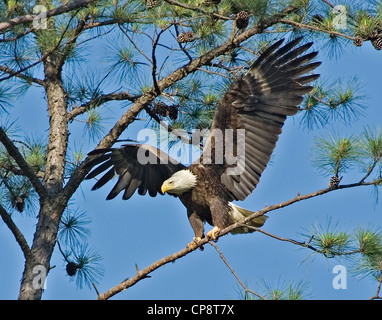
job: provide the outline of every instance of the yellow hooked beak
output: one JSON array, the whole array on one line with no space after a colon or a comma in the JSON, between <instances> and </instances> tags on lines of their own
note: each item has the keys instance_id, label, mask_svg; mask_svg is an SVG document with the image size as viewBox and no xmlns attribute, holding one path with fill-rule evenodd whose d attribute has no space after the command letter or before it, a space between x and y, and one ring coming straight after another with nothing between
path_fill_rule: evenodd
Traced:
<instances>
[{"instance_id":1,"label":"yellow hooked beak","mask_svg":"<svg viewBox=\"0 0 382 320\"><path fill-rule=\"evenodd\" d=\"M170 189L170 186L165 182L164 182L161 187L161 190L163 194Z\"/></svg>"}]
</instances>

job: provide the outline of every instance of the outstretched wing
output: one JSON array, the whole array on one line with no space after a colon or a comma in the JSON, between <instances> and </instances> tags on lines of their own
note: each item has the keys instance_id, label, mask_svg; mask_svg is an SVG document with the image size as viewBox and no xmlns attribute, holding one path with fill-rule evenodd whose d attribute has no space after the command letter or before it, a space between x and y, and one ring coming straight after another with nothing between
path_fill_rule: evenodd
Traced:
<instances>
[{"instance_id":1,"label":"outstretched wing","mask_svg":"<svg viewBox=\"0 0 382 320\"><path fill-rule=\"evenodd\" d=\"M296 114L298 110L298 105L303 101L303 95L311 91L312 87L306 85L320 76L316 74L306 75L319 66L321 62L311 62L318 52L304 53L312 46L311 42L296 48L303 37L299 37L280 48L283 40L277 42L271 46L259 57L246 74L232 84L219 103L216 108L209 138L207 140L199 164L208 165L213 171L214 175L218 176L227 189L232 200L244 200L256 187L274 149L286 117ZM237 160L228 162L226 157L228 149L232 149L232 157ZM233 129L233 134L229 134L228 129ZM217 155L221 156L217 160ZM223 161L221 157L223 153Z\"/></svg>"},{"instance_id":2,"label":"outstretched wing","mask_svg":"<svg viewBox=\"0 0 382 320\"><path fill-rule=\"evenodd\" d=\"M95 158L89 161L87 166L92 167L97 166L84 179L91 179L104 172L104 174L93 187L92 191L102 187L117 174L119 179L107 197L108 200L115 198L124 189L123 199L126 200L130 198L138 188L139 195L144 195L148 192L150 196L155 197L158 193L163 194L160 189L163 182L170 177L177 171L186 168L164 152L150 145L130 144L119 148L103 149L97 149L89 153L90 156Z\"/></svg>"}]
</instances>

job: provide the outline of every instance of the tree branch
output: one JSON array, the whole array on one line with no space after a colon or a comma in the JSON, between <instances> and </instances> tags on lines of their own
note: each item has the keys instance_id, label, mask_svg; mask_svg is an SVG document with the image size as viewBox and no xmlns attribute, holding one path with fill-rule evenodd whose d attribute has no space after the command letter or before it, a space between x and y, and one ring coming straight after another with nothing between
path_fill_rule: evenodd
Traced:
<instances>
[{"instance_id":1,"label":"tree branch","mask_svg":"<svg viewBox=\"0 0 382 320\"><path fill-rule=\"evenodd\" d=\"M248 224L242 224L241 226L251 229L264 234L272 238L285 242L289 242L293 244L307 248L312 250L316 252L318 252L320 251L316 248L310 245L310 243L313 238L313 237L310 238L308 242L300 242L292 239L280 237L265 231L259 228L247 225Z\"/></svg>"},{"instance_id":2,"label":"tree branch","mask_svg":"<svg viewBox=\"0 0 382 320\"><path fill-rule=\"evenodd\" d=\"M104 94L91 100L86 103L81 105L82 106L75 107L70 111L68 113L68 121L72 120L76 117L92 109L96 106L98 106L110 101L116 101L127 100L133 102L138 99L141 95L135 96L133 96L127 92L121 92L119 93L114 93Z\"/></svg>"},{"instance_id":3,"label":"tree branch","mask_svg":"<svg viewBox=\"0 0 382 320\"><path fill-rule=\"evenodd\" d=\"M336 31L328 30L323 29L305 24L286 19L281 19L280 22L286 24L290 25L303 29L309 29L314 31L326 33L330 35L334 35L346 38L347 39L354 41L356 38Z\"/></svg>"},{"instance_id":4,"label":"tree branch","mask_svg":"<svg viewBox=\"0 0 382 320\"><path fill-rule=\"evenodd\" d=\"M379 275L377 290L375 295L369 298L369 300L382 300L382 296L379 295L381 290L382 280L382 269L380 272L380 277Z\"/></svg>"},{"instance_id":5,"label":"tree branch","mask_svg":"<svg viewBox=\"0 0 382 320\"><path fill-rule=\"evenodd\" d=\"M209 240L209 244L215 248L218 253L219 253L220 257L227 266L231 272L237 280L242 287L244 289L245 293L250 293L256 296L262 300L266 300L266 298L255 292L247 288L244 284L240 279L228 262L221 251L218 247L217 245L210 241Z\"/></svg>"},{"instance_id":6,"label":"tree branch","mask_svg":"<svg viewBox=\"0 0 382 320\"><path fill-rule=\"evenodd\" d=\"M21 74L20 71L16 71L8 67L4 66L0 66L0 71L1 71L10 75L11 76L15 76L24 80L28 82L33 82L42 86L46 85L45 84L45 82L43 80L29 76Z\"/></svg>"},{"instance_id":7,"label":"tree branch","mask_svg":"<svg viewBox=\"0 0 382 320\"><path fill-rule=\"evenodd\" d=\"M30 248L25 238L21 232L13 221L11 217L1 205L0 206L0 215L2 219L14 236L22 251L26 260L30 258L31 254Z\"/></svg>"},{"instance_id":8,"label":"tree branch","mask_svg":"<svg viewBox=\"0 0 382 320\"><path fill-rule=\"evenodd\" d=\"M45 188L40 180L36 174L25 160L23 156L18 149L14 144L8 137L5 131L0 127L0 142L4 145L7 150L9 154L16 162L25 175L31 182L34 188L39 195L41 200L47 198L47 192Z\"/></svg>"},{"instance_id":9,"label":"tree branch","mask_svg":"<svg viewBox=\"0 0 382 320\"><path fill-rule=\"evenodd\" d=\"M289 242L293 244L307 248L317 253L323 254L324 256L328 258L327 254L321 250L314 247L310 245L310 242L314 239L313 235L309 240L308 242L300 242L292 239L280 237L265 231L259 228L251 226L244 224L240 225L242 226L251 229L264 234L270 237L281 241L288 242ZM357 253L361 253L361 248L350 251L340 252L335 253L334 255L329 257L339 256L352 255Z\"/></svg>"},{"instance_id":10,"label":"tree branch","mask_svg":"<svg viewBox=\"0 0 382 320\"><path fill-rule=\"evenodd\" d=\"M319 190L302 196L299 195L292 199L270 206L268 206L252 214L246 218L221 230L217 234L217 239L227 234L238 227L257 217L261 216L267 213L290 205L300 201L312 198L337 190L363 186L375 185L382 182L382 178L369 182L361 182L345 185L341 185L336 189L332 189L328 188ZM151 273L160 267L166 264L185 256L193 251L191 248L187 247L175 253L165 257L157 261L136 273L136 275L129 279L129 278L102 294L98 296L98 300L105 300L110 298L120 292L134 285L141 280L147 277ZM201 247L205 244L210 242L209 238L205 237L198 242L197 247Z\"/></svg>"}]
</instances>

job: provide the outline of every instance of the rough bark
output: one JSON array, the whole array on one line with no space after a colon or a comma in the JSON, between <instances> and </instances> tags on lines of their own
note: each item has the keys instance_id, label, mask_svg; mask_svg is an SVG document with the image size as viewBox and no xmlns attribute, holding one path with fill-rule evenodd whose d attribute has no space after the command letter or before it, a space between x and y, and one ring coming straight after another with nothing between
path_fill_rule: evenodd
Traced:
<instances>
[{"instance_id":1,"label":"rough bark","mask_svg":"<svg viewBox=\"0 0 382 320\"><path fill-rule=\"evenodd\" d=\"M40 199L40 209L38 222L31 249L31 255L26 261L18 299L27 300L32 300L41 299L43 288L43 283L50 268L50 262L56 241L60 220L68 201L69 200L59 196L63 188L68 135L67 106L61 76L61 69L62 65L59 59L52 55L44 63L44 69L46 85L45 88L48 105L49 119L49 138L45 171L44 186L47 192L47 197L44 199Z\"/></svg>"},{"instance_id":2,"label":"rough bark","mask_svg":"<svg viewBox=\"0 0 382 320\"><path fill-rule=\"evenodd\" d=\"M48 199L42 205L39 214L39 218L34 238L30 256L26 259L19 295L19 300L40 300L42 296L44 286L44 282L50 269L50 261L56 241L60 218L66 206L66 202L64 201Z\"/></svg>"}]
</instances>

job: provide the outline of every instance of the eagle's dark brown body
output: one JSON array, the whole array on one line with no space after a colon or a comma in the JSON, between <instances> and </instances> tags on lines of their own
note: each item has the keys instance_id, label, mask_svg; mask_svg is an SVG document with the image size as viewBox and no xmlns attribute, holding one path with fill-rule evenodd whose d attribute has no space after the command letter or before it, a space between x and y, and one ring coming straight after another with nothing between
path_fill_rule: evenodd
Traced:
<instances>
[{"instance_id":1,"label":"eagle's dark brown body","mask_svg":"<svg viewBox=\"0 0 382 320\"><path fill-rule=\"evenodd\" d=\"M215 175L211 172L211 168L198 165L191 165L189 168L191 172L197 176L197 185L192 190L178 196L187 209L187 215L196 237L202 238L204 235L204 227L203 223L206 222L212 226L216 226L222 229L232 224L233 220L230 214L230 207L228 206L227 191Z\"/></svg>"},{"instance_id":2,"label":"eagle's dark brown body","mask_svg":"<svg viewBox=\"0 0 382 320\"><path fill-rule=\"evenodd\" d=\"M137 189L141 196L148 192L150 196L167 192L178 196L187 209L189 220L197 238L201 238L204 234L203 221L219 228L224 228L248 216L251 212L232 204L232 200L244 200L255 188L272 154L286 118L299 112L298 106L303 100L303 95L311 91L312 87L307 84L317 79L319 75L310 73L321 64L310 61L316 56L317 52L306 53L313 43L297 46L303 38L298 38L281 47L282 39L269 47L255 62L247 72L233 83L217 105L211 127L211 133L220 130L223 134L220 146L212 133L207 140L200 159L187 168L183 165L175 162L163 151L149 145L130 144L118 148L95 150L90 153L91 159L87 164L92 167L98 165L86 178L93 178L102 172L106 172L92 188L97 190L117 174L119 179L106 199L112 199L124 190L123 199L129 199ZM224 158L222 162L217 161L215 151L224 151L228 147L232 149L234 157L242 153L244 159L241 163L238 159L234 164ZM244 131L245 142L241 151L235 138ZM152 161L142 162L139 158L139 153L149 155ZM223 133L232 130L234 138L230 141ZM236 166L241 169L237 174L229 170ZM248 232L245 226L232 231ZM259 225L265 222L259 219Z\"/></svg>"}]
</instances>

